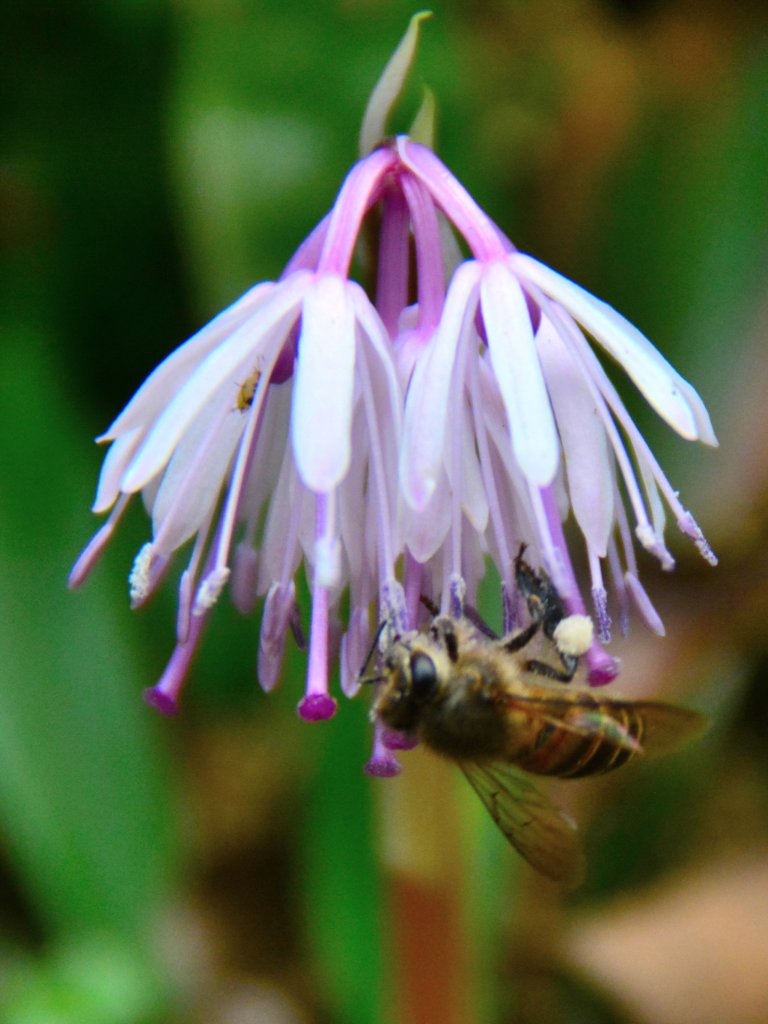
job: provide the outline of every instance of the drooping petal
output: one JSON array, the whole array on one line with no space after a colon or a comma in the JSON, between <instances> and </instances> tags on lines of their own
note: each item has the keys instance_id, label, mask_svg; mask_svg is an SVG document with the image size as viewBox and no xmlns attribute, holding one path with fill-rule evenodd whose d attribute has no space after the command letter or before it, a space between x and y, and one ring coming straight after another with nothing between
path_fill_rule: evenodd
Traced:
<instances>
[{"instance_id":1,"label":"drooping petal","mask_svg":"<svg viewBox=\"0 0 768 1024\"><path fill-rule=\"evenodd\" d=\"M348 629L342 637L340 655L340 679L342 692L348 697L354 697L359 691L361 684L361 674L365 666L366 657L370 649L371 641L371 634L367 607L353 607L350 613Z\"/></svg>"},{"instance_id":2,"label":"drooping petal","mask_svg":"<svg viewBox=\"0 0 768 1024\"><path fill-rule=\"evenodd\" d=\"M236 447L242 433L242 420L236 412L225 412L222 417L220 406L212 405L205 409L196 422L192 424L176 449L163 476L163 480L152 507L153 527L156 547L164 553L169 554L195 533L208 517L219 496Z\"/></svg>"},{"instance_id":3,"label":"drooping petal","mask_svg":"<svg viewBox=\"0 0 768 1024\"><path fill-rule=\"evenodd\" d=\"M125 470L142 440L142 434L139 428L133 428L112 442L104 460L99 479L96 498L91 511L101 513L111 508L120 493L120 481Z\"/></svg>"},{"instance_id":4,"label":"drooping petal","mask_svg":"<svg viewBox=\"0 0 768 1024\"><path fill-rule=\"evenodd\" d=\"M286 584L274 583L269 589L264 604L260 637L258 665L258 680L263 689L268 692L274 688L278 681L282 664L285 642L291 619L296 607L295 588L292 580Z\"/></svg>"},{"instance_id":5,"label":"drooping petal","mask_svg":"<svg viewBox=\"0 0 768 1024\"><path fill-rule=\"evenodd\" d=\"M264 532L259 570L259 593L265 592L273 582L284 581L293 577L299 566L301 555L298 539L303 520L307 521L305 529L310 534L312 521L311 508L312 503L306 490L297 476L292 451L288 447L284 452L281 470L269 506Z\"/></svg>"},{"instance_id":6,"label":"drooping petal","mask_svg":"<svg viewBox=\"0 0 768 1024\"><path fill-rule=\"evenodd\" d=\"M230 594L233 604L241 614L246 615L250 613L255 606L257 598L258 568L258 553L254 548L245 543L239 543L234 549Z\"/></svg>"},{"instance_id":7,"label":"drooping petal","mask_svg":"<svg viewBox=\"0 0 768 1024\"><path fill-rule=\"evenodd\" d=\"M493 369L503 398L508 420L513 450L523 472L532 485L540 487L547 486L553 479L558 466L559 450L553 415L535 345L533 329L524 294L514 274L503 261L494 261L485 268L481 282L481 307Z\"/></svg>"},{"instance_id":8,"label":"drooping petal","mask_svg":"<svg viewBox=\"0 0 768 1024\"><path fill-rule=\"evenodd\" d=\"M139 426L151 422L171 400L205 357L226 337L244 324L265 303L275 286L273 282L261 282L250 289L189 339L166 357L145 381L124 409L101 437L100 441L113 439Z\"/></svg>"},{"instance_id":9,"label":"drooping petal","mask_svg":"<svg viewBox=\"0 0 768 1024\"><path fill-rule=\"evenodd\" d=\"M527 255L516 253L509 257L513 267L550 297L561 303L584 328L621 364L655 410L683 437L689 440L700 440L709 445L718 445L707 411L698 393L671 365L642 333L614 309L568 279Z\"/></svg>"},{"instance_id":10,"label":"drooping petal","mask_svg":"<svg viewBox=\"0 0 768 1024\"><path fill-rule=\"evenodd\" d=\"M487 526L489 514L488 500L480 470L473 431L466 406L462 406L455 414L455 423L459 433L461 477L462 508L474 531L479 535L483 534Z\"/></svg>"},{"instance_id":11,"label":"drooping petal","mask_svg":"<svg viewBox=\"0 0 768 1024\"><path fill-rule=\"evenodd\" d=\"M402 509L404 541L408 549L417 562L422 563L429 561L444 542L451 524L451 509L450 492L446 476L443 472L439 477L434 491L426 506L420 510L414 509L406 503Z\"/></svg>"},{"instance_id":12,"label":"drooping petal","mask_svg":"<svg viewBox=\"0 0 768 1024\"><path fill-rule=\"evenodd\" d=\"M139 490L163 468L180 439L219 386L231 382L234 407L244 365L260 357L263 362L262 371L268 372L284 338L298 315L298 304L307 285L309 274L298 272L275 289L259 311L218 345L203 361L162 412L121 482L121 489L127 492ZM254 369L249 364L245 376Z\"/></svg>"},{"instance_id":13,"label":"drooping petal","mask_svg":"<svg viewBox=\"0 0 768 1024\"><path fill-rule=\"evenodd\" d=\"M307 487L318 493L327 493L339 483L348 470L350 455L356 335L354 312L344 280L336 275L327 274L319 277L307 291L303 306L291 421L291 437L298 472Z\"/></svg>"},{"instance_id":14,"label":"drooping petal","mask_svg":"<svg viewBox=\"0 0 768 1024\"><path fill-rule=\"evenodd\" d=\"M614 519L614 487L608 443L593 396L579 368L557 330L546 317L542 317L536 341L563 448L568 477L568 486L573 513L593 552L603 558L607 553L607 546Z\"/></svg>"},{"instance_id":15,"label":"drooping petal","mask_svg":"<svg viewBox=\"0 0 768 1024\"><path fill-rule=\"evenodd\" d=\"M403 395L394 362L391 343L385 327L378 313L361 287L351 281L347 286L347 293L351 300L358 325L366 342L375 356L375 365L371 362L371 372L376 390L386 391L387 403L383 409L387 433L399 444L402 421Z\"/></svg>"},{"instance_id":16,"label":"drooping petal","mask_svg":"<svg viewBox=\"0 0 768 1024\"><path fill-rule=\"evenodd\" d=\"M666 632L663 622L642 585L635 574L628 571L624 577L627 588L636 608L640 614L647 627L658 636L664 636Z\"/></svg>"},{"instance_id":17,"label":"drooping petal","mask_svg":"<svg viewBox=\"0 0 768 1024\"><path fill-rule=\"evenodd\" d=\"M474 317L477 301L477 290L480 268L473 260L459 266L453 278L446 297L446 303L439 326L423 355L416 364L407 394L404 424L404 436L400 466L400 477L405 499L416 510L423 510L430 500L440 476L445 442L446 419L449 414L448 403L457 346L464 330Z\"/></svg>"}]
</instances>

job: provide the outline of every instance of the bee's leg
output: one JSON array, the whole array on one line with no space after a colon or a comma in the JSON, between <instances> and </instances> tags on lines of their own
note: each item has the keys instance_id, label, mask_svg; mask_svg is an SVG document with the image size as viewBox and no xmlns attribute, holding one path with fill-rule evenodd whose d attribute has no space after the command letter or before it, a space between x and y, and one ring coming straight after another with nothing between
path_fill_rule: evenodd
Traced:
<instances>
[{"instance_id":1,"label":"bee's leg","mask_svg":"<svg viewBox=\"0 0 768 1024\"><path fill-rule=\"evenodd\" d=\"M567 614L559 594L549 578L543 573L538 573L522 558L526 547L523 543L515 560L516 582L519 593L524 597L532 620L538 624L549 639L553 639L554 632L560 622Z\"/></svg>"},{"instance_id":2,"label":"bee's leg","mask_svg":"<svg viewBox=\"0 0 768 1024\"><path fill-rule=\"evenodd\" d=\"M525 670L562 682L570 682L574 677L578 664L578 658L573 655L564 653L554 644L563 667L557 668L545 662L535 659L531 659L525 662L523 666ZM506 651L512 653L522 650L529 643L540 627L540 621L534 620L528 627L501 640L499 645Z\"/></svg>"},{"instance_id":3,"label":"bee's leg","mask_svg":"<svg viewBox=\"0 0 768 1024\"><path fill-rule=\"evenodd\" d=\"M470 622L485 636L493 640L500 640L499 636L485 621L476 609L469 605L465 605L463 609L463 615ZM439 607L432 599L422 594L420 597L421 602L434 618L439 617Z\"/></svg>"},{"instance_id":4,"label":"bee's leg","mask_svg":"<svg viewBox=\"0 0 768 1024\"><path fill-rule=\"evenodd\" d=\"M532 621L530 626L505 644L508 650L520 650L532 637L538 628L553 642L563 668L555 668L547 663L534 659L527 662L525 668L529 671L562 682L570 682L574 677L578 664L578 656L562 651L555 638L556 629L566 617L566 611L561 598L554 585L544 573L537 573L523 558L526 545L522 545L515 560L516 582L518 590L525 599Z\"/></svg>"},{"instance_id":5,"label":"bee's leg","mask_svg":"<svg viewBox=\"0 0 768 1024\"><path fill-rule=\"evenodd\" d=\"M512 653L516 652L524 648L532 639L540 627L540 620L534 619L529 625L520 631L516 631L503 638L499 641L500 646L506 651Z\"/></svg>"},{"instance_id":6,"label":"bee's leg","mask_svg":"<svg viewBox=\"0 0 768 1024\"><path fill-rule=\"evenodd\" d=\"M495 640L500 640L499 636L485 621L476 609L469 605L465 605L464 610L464 616L475 626L477 630L490 639Z\"/></svg>"},{"instance_id":7,"label":"bee's leg","mask_svg":"<svg viewBox=\"0 0 768 1024\"><path fill-rule=\"evenodd\" d=\"M535 659L528 660L524 665L525 670L554 680L566 683L571 682L578 666L578 659L575 655L566 654L558 650L559 655L563 668L559 669L545 662Z\"/></svg>"},{"instance_id":8,"label":"bee's leg","mask_svg":"<svg viewBox=\"0 0 768 1024\"><path fill-rule=\"evenodd\" d=\"M455 663L458 659L458 639L454 629L452 620L446 616L441 616L433 621L430 631L435 640L442 642L450 660Z\"/></svg>"}]
</instances>

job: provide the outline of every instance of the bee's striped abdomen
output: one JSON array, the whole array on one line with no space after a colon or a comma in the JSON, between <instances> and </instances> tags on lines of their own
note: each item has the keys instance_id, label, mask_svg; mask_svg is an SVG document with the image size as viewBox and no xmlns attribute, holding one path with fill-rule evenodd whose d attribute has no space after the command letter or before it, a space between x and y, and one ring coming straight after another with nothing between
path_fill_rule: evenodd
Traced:
<instances>
[{"instance_id":1,"label":"bee's striped abdomen","mask_svg":"<svg viewBox=\"0 0 768 1024\"><path fill-rule=\"evenodd\" d=\"M517 764L528 772L565 778L575 778L608 772L625 764L640 749L644 730L642 717L630 706L601 705L596 701L594 712L589 714L600 717L593 729L585 730L579 721L584 709L574 709L574 730L568 729L568 715L564 717L563 724L540 722L531 751L515 760Z\"/></svg>"}]
</instances>

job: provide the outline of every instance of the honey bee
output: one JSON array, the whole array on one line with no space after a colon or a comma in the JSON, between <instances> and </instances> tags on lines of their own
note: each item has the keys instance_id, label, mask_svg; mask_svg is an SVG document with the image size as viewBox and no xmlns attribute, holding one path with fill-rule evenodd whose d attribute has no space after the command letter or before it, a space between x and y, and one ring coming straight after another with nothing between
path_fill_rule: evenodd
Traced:
<instances>
[{"instance_id":1,"label":"honey bee","mask_svg":"<svg viewBox=\"0 0 768 1024\"><path fill-rule=\"evenodd\" d=\"M531 625L498 639L471 613L462 617L436 616L426 632L413 631L393 639L381 653L382 672L364 679L378 683L370 717L387 728L409 734L440 755L457 762L508 842L539 872L572 888L580 882L585 867L574 821L535 786L530 775L576 778L612 771L639 754L651 756L671 752L705 728L706 720L698 713L661 702L598 697L590 688L562 685L574 676L579 658L592 643L591 621L583 616L564 616L561 600L550 581L522 561L522 550L517 561L517 586L527 601ZM539 646L536 659L528 656L535 640ZM543 658L547 653L557 658L557 665Z\"/></svg>"},{"instance_id":2,"label":"honey bee","mask_svg":"<svg viewBox=\"0 0 768 1024\"><path fill-rule=\"evenodd\" d=\"M239 411L245 412L252 404L258 383L262 373L257 369L252 372L240 386L238 392L236 399L236 406Z\"/></svg>"}]
</instances>

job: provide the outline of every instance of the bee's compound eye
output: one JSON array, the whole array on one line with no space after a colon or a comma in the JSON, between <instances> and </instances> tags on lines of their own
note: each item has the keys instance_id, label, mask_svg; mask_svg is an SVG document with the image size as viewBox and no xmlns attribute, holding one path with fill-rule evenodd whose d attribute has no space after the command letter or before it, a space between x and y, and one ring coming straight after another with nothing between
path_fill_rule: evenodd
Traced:
<instances>
[{"instance_id":1,"label":"bee's compound eye","mask_svg":"<svg viewBox=\"0 0 768 1024\"><path fill-rule=\"evenodd\" d=\"M431 657L423 652L419 652L412 655L410 659L411 681L411 691L415 700L424 701L430 698L436 689L438 681L436 667Z\"/></svg>"}]
</instances>

